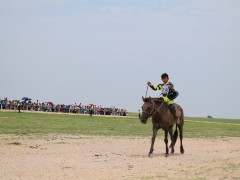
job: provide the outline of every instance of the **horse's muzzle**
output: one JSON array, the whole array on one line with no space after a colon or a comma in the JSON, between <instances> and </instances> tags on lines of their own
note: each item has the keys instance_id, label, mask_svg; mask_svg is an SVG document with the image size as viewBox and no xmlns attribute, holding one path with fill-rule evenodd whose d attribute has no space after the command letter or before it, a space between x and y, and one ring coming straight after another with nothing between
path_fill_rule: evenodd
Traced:
<instances>
[{"instance_id":1,"label":"horse's muzzle","mask_svg":"<svg viewBox=\"0 0 240 180\"><path fill-rule=\"evenodd\" d=\"M141 123L146 124L147 123L147 119L149 118L146 118L142 115L141 114L139 109L139 118L141 121Z\"/></svg>"},{"instance_id":2,"label":"horse's muzzle","mask_svg":"<svg viewBox=\"0 0 240 180\"><path fill-rule=\"evenodd\" d=\"M141 118L141 123L146 124L147 122L147 118L146 120L142 119Z\"/></svg>"}]
</instances>

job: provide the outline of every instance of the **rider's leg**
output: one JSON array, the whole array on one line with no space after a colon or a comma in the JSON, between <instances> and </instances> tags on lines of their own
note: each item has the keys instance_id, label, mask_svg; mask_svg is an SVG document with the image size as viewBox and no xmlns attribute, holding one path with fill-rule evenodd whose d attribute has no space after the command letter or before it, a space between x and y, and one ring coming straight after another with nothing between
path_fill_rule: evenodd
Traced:
<instances>
[{"instance_id":1,"label":"rider's leg","mask_svg":"<svg viewBox=\"0 0 240 180\"><path fill-rule=\"evenodd\" d=\"M178 113L175 105L172 99L168 104L169 106L170 111L172 112L175 118L179 117L178 116ZM172 101L172 102L171 103L171 101Z\"/></svg>"}]
</instances>

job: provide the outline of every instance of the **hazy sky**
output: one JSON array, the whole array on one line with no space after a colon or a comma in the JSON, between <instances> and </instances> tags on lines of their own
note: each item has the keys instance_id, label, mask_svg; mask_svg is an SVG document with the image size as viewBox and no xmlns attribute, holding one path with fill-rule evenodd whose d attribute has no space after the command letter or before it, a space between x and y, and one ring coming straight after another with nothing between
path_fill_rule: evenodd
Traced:
<instances>
[{"instance_id":1,"label":"hazy sky","mask_svg":"<svg viewBox=\"0 0 240 180\"><path fill-rule=\"evenodd\" d=\"M141 97L146 93L146 82L150 81L155 85L161 83L161 73L168 72L171 81L180 94L176 101L184 108L186 116L196 116L205 117L209 115L214 117L233 118L240 118L239 100L240 96L240 0L234 0L101 0L0 0L0 63L1 71L0 98L9 97L9 99L20 99L26 95L36 101L52 101L56 103L78 103L87 104L92 103L108 107L114 106L136 112L143 105ZM160 91L156 92L149 89L148 95L153 97L159 95Z\"/></svg>"}]
</instances>

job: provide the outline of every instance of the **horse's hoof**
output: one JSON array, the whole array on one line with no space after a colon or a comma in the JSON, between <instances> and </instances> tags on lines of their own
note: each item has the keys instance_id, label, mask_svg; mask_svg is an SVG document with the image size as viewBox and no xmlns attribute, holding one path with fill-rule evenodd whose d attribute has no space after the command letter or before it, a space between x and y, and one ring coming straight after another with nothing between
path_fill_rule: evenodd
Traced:
<instances>
[{"instance_id":1,"label":"horse's hoof","mask_svg":"<svg viewBox=\"0 0 240 180\"><path fill-rule=\"evenodd\" d=\"M151 155L154 153L149 153L148 156L151 157Z\"/></svg>"},{"instance_id":2,"label":"horse's hoof","mask_svg":"<svg viewBox=\"0 0 240 180\"><path fill-rule=\"evenodd\" d=\"M181 151L181 154L184 154L184 149L182 147L180 151Z\"/></svg>"},{"instance_id":3,"label":"horse's hoof","mask_svg":"<svg viewBox=\"0 0 240 180\"><path fill-rule=\"evenodd\" d=\"M172 150L171 153L174 154L174 150Z\"/></svg>"},{"instance_id":4,"label":"horse's hoof","mask_svg":"<svg viewBox=\"0 0 240 180\"><path fill-rule=\"evenodd\" d=\"M165 157L168 157L168 154L165 154Z\"/></svg>"}]
</instances>

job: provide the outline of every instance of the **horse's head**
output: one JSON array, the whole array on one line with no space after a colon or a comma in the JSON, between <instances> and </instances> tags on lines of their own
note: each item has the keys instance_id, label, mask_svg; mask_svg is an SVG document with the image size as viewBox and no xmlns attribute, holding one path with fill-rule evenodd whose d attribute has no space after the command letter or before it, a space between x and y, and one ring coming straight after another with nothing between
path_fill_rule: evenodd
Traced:
<instances>
[{"instance_id":1,"label":"horse's head","mask_svg":"<svg viewBox=\"0 0 240 180\"><path fill-rule=\"evenodd\" d=\"M139 118L143 124L146 124L148 119L152 114L154 107L154 105L151 99L152 98L144 98L142 97L144 103L142 107L142 114L141 116L139 111Z\"/></svg>"},{"instance_id":2,"label":"horse's head","mask_svg":"<svg viewBox=\"0 0 240 180\"><path fill-rule=\"evenodd\" d=\"M142 107L142 116L139 111L139 118L143 124L146 124L149 117L150 117L157 114L157 111L159 114L159 111L162 106L164 102L163 98L144 98L142 97L144 103Z\"/></svg>"}]
</instances>

